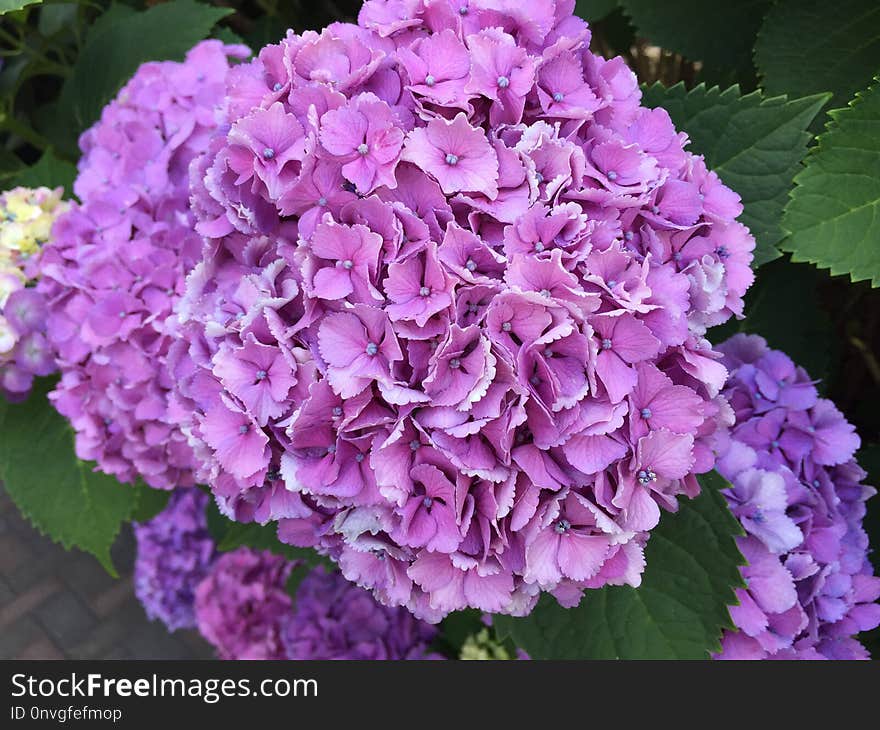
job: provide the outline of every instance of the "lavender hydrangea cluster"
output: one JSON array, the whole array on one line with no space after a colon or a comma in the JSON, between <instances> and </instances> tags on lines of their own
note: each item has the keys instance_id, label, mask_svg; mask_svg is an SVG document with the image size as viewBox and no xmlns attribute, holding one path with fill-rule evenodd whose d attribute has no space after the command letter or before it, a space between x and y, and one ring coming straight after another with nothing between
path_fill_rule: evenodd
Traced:
<instances>
[{"instance_id":1,"label":"lavender hydrangea cluster","mask_svg":"<svg viewBox=\"0 0 880 730\"><path fill-rule=\"evenodd\" d=\"M344 574L388 605L402 605L432 621L467 605L489 612L527 614L543 589L570 606L586 588L639 583L644 564L642 546L664 509L676 509L676 495L697 493L696 475L714 464L707 440L724 412L717 397L727 373L703 335L706 328L741 313L754 240L735 219L742 209L739 199L692 153L664 110L642 108L637 80L621 58L606 60L589 52L589 27L572 15L574 0L393 0L365 2L358 22L287 37L229 73L225 124L190 171L197 228L209 241L204 258L189 277L179 311L185 334L171 363L183 425L225 514L240 521L279 521L280 540L317 548L338 562Z\"/></svg>"},{"instance_id":2,"label":"lavender hydrangea cluster","mask_svg":"<svg viewBox=\"0 0 880 730\"><path fill-rule=\"evenodd\" d=\"M171 632L181 628L194 628L196 624L194 607L196 588L207 575L216 558L214 541L208 532L205 510L209 497L197 489L192 488L174 491L165 510L148 522L133 526L138 548L134 571L135 593L150 619L160 619Z\"/></svg>"},{"instance_id":3,"label":"lavender hydrangea cluster","mask_svg":"<svg viewBox=\"0 0 880 730\"><path fill-rule=\"evenodd\" d=\"M220 659L241 660L277 660L286 658L286 649L282 638L285 626L291 618L292 600L284 588L293 564L269 552L240 548L220 556L209 574L196 589L195 610L197 626L200 632L215 648Z\"/></svg>"},{"instance_id":4,"label":"lavender hydrangea cluster","mask_svg":"<svg viewBox=\"0 0 880 730\"><path fill-rule=\"evenodd\" d=\"M204 41L191 50L184 62L145 63L103 112L100 121L80 137L82 156L74 190L81 201L57 221L52 242L43 251L39 289L48 301L48 337L58 354L62 377L51 397L58 411L69 419L76 433L76 448L80 458L96 461L102 470L127 482L140 476L153 487L164 488L192 484L193 454L169 410L168 394L173 384L165 363L175 324L171 306L183 291L185 275L201 256L201 238L193 231L194 219L188 208L188 165L205 148L216 127L215 108L222 100L229 57L245 56L244 48L224 46L218 41Z\"/></svg>"},{"instance_id":5,"label":"lavender hydrangea cluster","mask_svg":"<svg viewBox=\"0 0 880 730\"><path fill-rule=\"evenodd\" d=\"M720 454L717 468L732 484L726 499L747 534L737 542L748 563L741 571L748 587L736 591L740 604L730 609L738 631L725 631L720 659L865 659L869 654L853 635L880 625L880 578L874 576L868 557L868 538L862 526L866 501L876 490L860 483L866 475L852 457L860 444L853 427L829 400L818 397L814 382L782 352L773 350L758 336L736 335L719 347L731 375L724 392L735 411L736 422L731 432L719 432Z\"/></svg>"},{"instance_id":6,"label":"lavender hydrangea cluster","mask_svg":"<svg viewBox=\"0 0 880 730\"><path fill-rule=\"evenodd\" d=\"M35 376L46 376L55 371L54 352L46 336L46 302L30 285L37 272L36 263L41 246L48 240L53 221L66 210L68 204L61 201L62 189L51 190L47 188L30 189L19 187L0 194L0 396L11 402L26 400Z\"/></svg>"},{"instance_id":7,"label":"lavender hydrangea cluster","mask_svg":"<svg viewBox=\"0 0 880 730\"><path fill-rule=\"evenodd\" d=\"M381 606L369 592L350 583L338 572L329 573L318 567L303 579L297 591L294 612L285 629L284 638L288 658L318 660L413 660L443 657L429 652L429 644L436 634L436 628L413 617L405 608Z\"/></svg>"}]
</instances>

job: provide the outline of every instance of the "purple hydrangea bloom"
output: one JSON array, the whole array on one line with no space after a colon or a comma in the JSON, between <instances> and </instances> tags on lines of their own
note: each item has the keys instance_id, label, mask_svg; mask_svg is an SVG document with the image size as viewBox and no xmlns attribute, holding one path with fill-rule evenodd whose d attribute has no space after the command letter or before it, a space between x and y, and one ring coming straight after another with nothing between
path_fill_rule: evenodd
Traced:
<instances>
[{"instance_id":1,"label":"purple hydrangea bloom","mask_svg":"<svg viewBox=\"0 0 880 730\"><path fill-rule=\"evenodd\" d=\"M215 648L221 659L244 660L269 660L287 658L282 639L286 625L292 615L292 601L285 589L286 580L293 566L282 557L269 553L240 548L220 556L209 574L196 589L195 610L197 626L200 632Z\"/></svg>"},{"instance_id":2,"label":"purple hydrangea bloom","mask_svg":"<svg viewBox=\"0 0 880 730\"><path fill-rule=\"evenodd\" d=\"M436 634L436 628L413 617L406 609L399 607L387 607L377 603L369 592L352 584L337 572L329 573L318 567L303 579L297 591L293 616L286 627L284 638L289 658L308 660L401 660L435 658L441 657L429 653L428 645Z\"/></svg>"},{"instance_id":3,"label":"purple hydrangea bloom","mask_svg":"<svg viewBox=\"0 0 880 730\"><path fill-rule=\"evenodd\" d=\"M46 326L47 308L44 297L31 286L38 271L37 263L41 247L47 242L54 220L67 209L68 204L61 201L62 189L51 190L47 188L28 189L19 187L0 194L0 396L11 402L19 402L27 399L35 376L47 376L56 370L54 351L48 339Z\"/></svg>"},{"instance_id":4,"label":"purple hydrangea bloom","mask_svg":"<svg viewBox=\"0 0 880 730\"><path fill-rule=\"evenodd\" d=\"M853 428L829 400L820 398L806 372L780 351L771 350L761 337L737 334L719 347L731 375L724 392L737 414L732 432L718 432L718 470L733 484L725 496L747 535L737 540L748 563L742 570L747 588L736 590L739 604L730 610L738 631L725 631L720 659L866 659L869 655L854 635L880 625L880 578L874 576L868 557L868 538L862 526L866 501L876 490L860 483L866 475L852 457L860 442Z\"/></svg>"},{"instance_id":5,"label":"purple hydrangea bloom","mask_svg":"<svg viewBox=\"0 0 880 730\"><path fill-rule=\"evenodd\" d=\"M134 525L137 548L134 577L136 595L150 619L159 619L172 631L181 628L194 628L196 624L194 606L196 588L208 573L216 557L214 543L208 532L205 510L209 497L197 489L189 488L173 492L166 508L149 522Z\"/></svg>"},{"instance_id":6,"label":"purple hydrangea bloom","mask_svg":"<svg viewBox=\"0 0 880 730\"><path fill-rule=\"evenodd\" d=\"M709 438L730 413L719 394L727 372L703 335L708 327L741 313L754 240L736 219L741 202L686 146L665 111L641 108L638 83L621 58L606 60L589 52L590 29L573 15L574 0L543 0L538 3L376 0L363 4L358 25L334 24L320 33L290 34L229 73L225 122L190 170L198 231L210 241L177 308L184 332L170 358L183 429L204 465L199 477L211 485L225 514L240 521L279 521L279 539L329 555L347 576L389 606L402 605L430 621L468 605L489 612L528 613L543 590L571 606L586 589L610 584L638 585L644 565L642 548L662 509L676 509L678 494L697 494L696 474L713 467Z\"/></svg>"},{"instance_id":7,"label":"purple hydrangea bloom","mask_svg":"<svg viewBox=\"0 0 880 730\"><path fill-rule=\"evenodd\" d=\"M101 120L83 134L79 142L83 153L74 190L81 201L58 220L40 261L41 278L38 289L48 299L48 340L58 353L62 379L50 397L58 410L69 419L75 431L78 457L96 461L100 469L127 482L141 476L152 487L169 489L193 484L194 457L168 401L173 377L165 363L176 323L171 308L184 289L184 276L198 259L202 243L187 205L189 161L204 150L216 126L215 109L223 97L229 57L243 56L246 50L207 40L190 51L185 62L145 63L102 113Z\"/></svg>"}]
</instances>

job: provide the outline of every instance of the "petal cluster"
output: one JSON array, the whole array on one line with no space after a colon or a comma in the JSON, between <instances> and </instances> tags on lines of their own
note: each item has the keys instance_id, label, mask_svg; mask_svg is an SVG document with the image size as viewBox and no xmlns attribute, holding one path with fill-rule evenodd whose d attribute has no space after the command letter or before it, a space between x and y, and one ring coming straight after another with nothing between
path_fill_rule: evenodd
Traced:
<instances>
[{"instance_id":1,"label":"petal cluster","mask_svg":"<svg viewBox=\"0 0 880 730\"><path fill-rule=\"evenodd\" d=\"M173 493L166 508L150 521L133 526L138 549L134 570L135 593L150 619L159 619L170 631L196 627L194 608L196 588L207 575L216 558L215 544L207 529L205 509L210 497L193 488L178 490Z\"/></svg>"},{"instance_id":2,"label":"petal cluster","mask_svg":"<svg viewBox=\"0 0 880 730\"><path fill-rule=\"evenodd\" d=\"M173 380L166 363L175 325L171 307L184 288L184 276L197 261L202 245L188 207L188 165L205 148L216 126L216 108L222 101L229 58L246 54L246 50L207 40L190 51L184 63L145 63L102 114L101 120L80 138L82 154L75 190L80 202L58 220L40 262L41 279L38 289L48 299L48 338L58 353L62 377L51 397L57 409L69 419L75 431L79 458L97 461L101 470L131 482L139 475L155 488L192 484L194 458L171 413L168 396Z\"/></svg>"},{"instance_id":3,"label":"petal cluster","mask_svg":"<svg viewBox=\"0 0 880 730\"><path fill-rule=\"evenodd\" d=\"M738 334L719 347L731 375L724 392L735 412L736 422L730 433L719 432L719 470L732 484L726 499L747 534L737 542L748 563L742 570L747 587L736 592L740 603L730 611L738 630L725 632L720 659L868 659L867 652L854 636L880 625L880 578L874 576L868 557L868 539L862 525L866 501L876 490L861 483L866 475L853 458L860 441L853 427L830 401L819 396L807 373L780 351L770 349L761 337Z\"/></svg>"},{"instance_id":4,"label":"petal cluster","mask_svg":"<svg viewBox=\"0 0 880 730\"><path fill-rule=\"evenodd\" d=\"M587 587L640 583L643 545L663 509L675 509L677 495L697 493L695 474L712 467L707 439L725 413L718 396L727 372L703 337L706 328L741 312L754 240L737 221L740 200L692 153L664 111L642 108L637 80L621 59L606 60L589 52L589 28L574 16L571 0L542 0L532 3L393 0L365 2L357 25L342 24L286 38L228 74L225 124L190 170L197 229L208 241L178 307L187 348L173 377L183 425L225 514L240 521L278 522L282 541L318 549L338 562L344 575L390 606L402 605L431 620L468 606L489 612L528 613L542 590L571 606Z\"/></svg>"},{"instance_id":5,"label":"petal cluster","mask_svg":"<svg viewBox=\"0 0 880 730\"><path fill-rule=\"evenodd\" d=\"M37 271L38 254L42 245L47 243L53 221L67 209L68 204L61 201L62 190L45 188L29 189L20 187L0 194L0 395L12 402L24 400L29 392L35 376L45 376L55 371L54 353L46 332L46 305L44 297L31 286Z\"/></svg>"},{"instance_id":6,"label":"petal cluster","mask_svg":"<svg viewBox=\"0 0 880 730\"><path fill-rule=\"evenodd\" d=\"M353 585L337 572L329 573L318 567L304 578L298 587L293 615L285 628L284 639L289 659L328 660L413 660L442 657L430 654L429 644L436 634L436 629L429 624L414 618L405 608L381 606L367 591Z\"/></svg>"},{"instance_id":7,"label":"petal cluster","mask_svg":"<svg viewBox=\"0 0 880 730\"><path fill-rule=\"evenodd\" d=\"M199 631L215 648L220 659L241 660L275 660L287 658L282 638L283 630L291 615L292 600L285 590L286 580L293 566L282 557L269 552L240 548L220 556L208 576L198 585L195 595L195 615Z\"/></svg>"}]
</instances>

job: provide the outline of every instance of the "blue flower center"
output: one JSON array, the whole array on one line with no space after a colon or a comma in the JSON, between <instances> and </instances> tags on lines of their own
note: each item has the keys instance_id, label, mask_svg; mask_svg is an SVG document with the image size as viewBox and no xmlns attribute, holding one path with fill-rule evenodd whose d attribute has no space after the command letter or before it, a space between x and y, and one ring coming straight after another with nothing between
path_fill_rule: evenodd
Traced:
<instances>
[{"instance_id":1,"label":"blue flower center","mask_svg":"<svg viewBox=\"0 0 880 730\"><path fill-rule=\"evenodd\" d=\"M431 292L430 288L426 286L422 286L419 290L419 295L422 297L426 297L430 296Z\"/></svg>"},{"instance_id":2,"label":"blue flower center","mask_svg":"<svg viewBox=\"0 0 880 730\"><path fill-rule=\"evenodd\" d=\"M652 418L652 412L650 408L646 407L642 408L640 414L643 419L647 420Z\"/></svg>"},{"instance_id":3,"label":"blue flower center","mask_svg":"<svg viewBox=\"0 0 880 730\"><path fill-rule=\"evenodd\" d=\"M506 88L510 86L510 81L508 77L501 74L497 79L497 84L499 88Z\"/></svg>"},{"instance_id":4,"label":"blue flower center","mask_svg":"<svg viewBox=\"0 0 880 730\"><path fill-rule=\"evenodd\" d=\"M563 518L557 521L554 527L555 532L562 534L568 531L572 527L569 521Z\"/></svg>"},{"instance_id":5,"label":"blue flower center","mask_svg":"<svg viewBox=\"0 0 880 730\"><path fill-rule=\"evenodd\" d=\"M432 87L436 84L434 76L430 74L426 76L425 81L425 85Z\"/></svg>"},{"instance_id":6,"label":"blue flower center","mask_svg":"<svg viewBox=\"0 0 880 730\"><path fill-rule=\"evenodd\" d=\"M561 92L555 92L553 95L553 100L558 103L561 103L564 99L565 98L563 93Z\"/></svg>"},{"instance_id":7,"label":"blue flower center","mask_svg":"<svg viewBox=\"0 0 880 730\"><path fill-rule=\"evenodd\" d=\"M445 158L446 163L453 166L457 165L459 161L459 157L452 153L448 153Z\"/></svg>"},{"instance_id":8,"label":"blue flower center","mask_svg":"<svg viewBox=\"0 0 880 730\"><path fill-rule=\"evenodd\" d=\"M638 481L641 485L645 486L657 480L657 476L650 466L642 469L637 472L637 477Z\"/></svg>"},{"instance_id":9,"label":"blue flower center","mask_svg":"<svg viewBox=\"0 0 880 730\"><path fill-rule=\"evenodd\" d=\"M374 356L377 354L379 349L377 343L369 342L366 346L365 350L367 355Z\"/></svg>"},{"instance_id":10,"label":"blue flower center","mask_svg":"<svg viewBox=\"0 0 880 730\"><path fill-rule=\"evenodd\" d=\"M612 170L607 172L607 178L612 181L614 181L617 179L618 175L615 171Z\"/></svg>"},{"instance_id":11,"label":"blue flower center","mask_svg":"<svg viewBox=\"0 0 880 730\"><path fill-rule=\"evenodd\" d=\"M255 375L256 379L259 381L265 380L267 377L267 372L268 371L260 369L262 370L257 371Z\"/></svg>"},{"instance_id":12,"label":"blue flower center","mask_svg":"<svg viewBox=\"0 0 880 730\"><path fill-rule=\"evenodd\" d=\"M368 154L369 150L369 146L365 143L361 143L357 148L357 152L361 155L364 156Z\"/></svg>"},{"instance_id":13,"label":"blue flower center","mask_svg":"<svg viewBox=\"0 0 880 730\"><path fill-rule=\"evenodd\" d=\"M610 338L604 338L601 343L601 348L604 350L610 350L612 347L612 342Z\"/></svg>"},{"instance_id":14,"label":"blue flower center","mask_svg":"<svg viewBox=\"0 0 880 730\"><path fill-rule=\"evenodd\" d=\"M461 367L461 362L459 358L452 358L449 362L449 367L453 369L457 369Z\"/></svg>"}]
</instances>

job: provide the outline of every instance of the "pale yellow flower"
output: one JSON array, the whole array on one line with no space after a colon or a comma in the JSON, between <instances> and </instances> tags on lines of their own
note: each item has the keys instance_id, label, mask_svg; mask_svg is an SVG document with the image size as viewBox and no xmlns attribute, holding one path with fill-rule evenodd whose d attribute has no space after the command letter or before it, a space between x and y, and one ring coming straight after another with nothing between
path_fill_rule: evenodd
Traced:
<instances>
[{"instance_id":1,"label":"pale yellow flower","mask_svg":"<svg viewBox=\"0 0 880 730\"><path fill-rule=\"evenodd\" d=\"M22 268L25 261L39 251L39 247L48 240L52 226L57 216L67 209L69 204L61 200L62 188L53 190L43 187L38 189L16 188L0 195L0 267L7 268L11 266Z\"/></svg>"},{"instance_id":2,"label":"pale yellow flower","mask_svg":"<svg viewBox=\"0 0 880 730\"><path fill-rule=\"evenodd\" d=\"M472 635L466 639L460 652L460 660L511 660L513 658L505 647L491 637L488 629L484 628L476 634Z\"/></svg>"}]
</instances>

